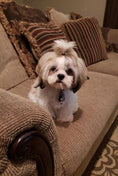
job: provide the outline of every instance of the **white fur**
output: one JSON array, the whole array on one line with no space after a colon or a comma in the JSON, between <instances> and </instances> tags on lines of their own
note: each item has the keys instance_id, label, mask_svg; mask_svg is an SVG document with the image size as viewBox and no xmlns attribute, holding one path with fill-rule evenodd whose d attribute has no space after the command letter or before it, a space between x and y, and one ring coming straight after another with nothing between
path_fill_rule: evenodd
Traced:
<instances>
[{"instance_id":1,"label":"white fur","mask_svg":"<svg viewBox=\"0 0 118 176\"><path fill-rule=\"evenodd\" d=\"M29 97L33 102L37 103L42 106L49 111L54 119L57 119L57 121L68 122L72 122L73 120L73 113L77 111L78 108L77 95L72 92L73 91L68 90L64 90L65 100L61 105L59 101L58 102L59 90L57 89L55 89L51 87L50 86L43 89L38 88L34 88L32 85L32 88L30 92L29 93Z\"/></svg>"},{"instance_id":2,"label":"white fur","mask_svg":"<svg viewBox=\"0 0 118 176\"><path fill-rule=\"evenodd\" d=\"M49 52L43 55L40 59L37 66L36 70L38 74L38 78L37 78L32 86L31 90L29 93L29 98L34 102L39 104L45 108L51 113L52 117L59 121L64 122L72 122L74 117L73 116L74 112L76 112L78 108L77 94L73 91L76 86L76 85L79 80L80 86L79 85L78 90L80 87L86 79L87 77L87 70L85 65L82 59L78 57L76 53L73 49L74 45L75 46L74 42L69 42L62 40L57 40L59 41L55 41L55 43L53 47L54 51L53 52ZM60 92L63 92L64 97L64 101L60 102L59 100ZM60 81L59 77L57 77L61 74L65 77ZM44 86L42 89L41 84L43 82ZM67 71L71 69L73 73L70 73L70 71ZM39 87L36 86L40 85Z\"/></svg>"}]
</instances>

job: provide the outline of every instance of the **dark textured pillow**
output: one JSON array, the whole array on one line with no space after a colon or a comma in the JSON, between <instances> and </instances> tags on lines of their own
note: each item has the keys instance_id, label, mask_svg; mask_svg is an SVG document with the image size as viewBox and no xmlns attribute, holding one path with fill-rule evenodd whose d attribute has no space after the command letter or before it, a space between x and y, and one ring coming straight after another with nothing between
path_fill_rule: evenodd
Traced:
<instances>
[{"instance_id":1,"label":"dark textured pillow","mask_svg":"<svg viewBox=\"0 0 118 176\"><path fill-rule=\"evenodd\" d=\"M66 39L66 36L60 27L55 26L53 23L43 24L45 23L27 23L21 22L19 26L21 31L27 39L29 41L31 48L32 49L35 56L38 59L45 53L52 50L52 47L54 40L61 39Z\"/></svg>"},{"instance_id":2,"label":"dark textured pillow","mask_svg":"<svg viewBox=\"0 0 118 176\"><path fill-rule=\"evenodd\" d=\"M72 12L71 11L70 16L72 20L76 20L81 18L83 17L79 14L74 12Z\"/></svg>"},{"instance_id":3,"label":"dark textured pillow","mask_svg":"<svg viewBox=\"0 0 118 176\"><path fill-rule=\"evenodd\" d=\"M47 18L43 12L41 10L32 8L27 6L23 6L16 4L17 3L13 1L11 2L0 2L0 20L13 44L19 56L20 61L21 61L25 68L27 73L30 78L34 78L36 77L35 72L35 67L37 63L36 62L30 49L29 45L27 41L21 34L18 27L18 23L21 21L34 22L40 22L47 23Z\"/></svg>"},{"instance_id":4,"label":"dark textured pillow","mask_svg":"<svg viewBox=\"0 0 118 176\"><path fill-rule=\"evenodd\" d=\"M77 47L76 52L77 50L78 55L84 59L85 63L87 66L89 65L105 59L107 58L107 55L104 42L98 22L95 17L85 17L87 18L82 18L78 20L74 21L71 21L64 24L62 26L66 34L67 38L71 41L76 41Z\"/></svg>"},{"instance_id":5,"label":"dark textured pillow","mask_svg":"<svg viewBox=\"0 0 118 176\"><path fill-rule=\"evenodd\" d=\"M107 52L112 52L110 51L118 53L118 44L114 43L110 43L106 41L105 42Z\"/></svg>"}]
</instances>

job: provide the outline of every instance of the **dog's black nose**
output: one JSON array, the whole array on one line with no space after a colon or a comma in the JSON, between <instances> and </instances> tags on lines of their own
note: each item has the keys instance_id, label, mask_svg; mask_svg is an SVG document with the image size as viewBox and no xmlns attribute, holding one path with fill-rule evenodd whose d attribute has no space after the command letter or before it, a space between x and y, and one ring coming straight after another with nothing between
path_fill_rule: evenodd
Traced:
<instances>
[{"instance_id":1,"label":"dog's black nose","mask_svg":"<svg viewBox=\"0 0 118 176\"><path fill-rule=\"evenodd\" d=\"M57 75L57 76L59 80L63 80L65 76L66 75L60 74Z\"/></svg>"}]
</instances>

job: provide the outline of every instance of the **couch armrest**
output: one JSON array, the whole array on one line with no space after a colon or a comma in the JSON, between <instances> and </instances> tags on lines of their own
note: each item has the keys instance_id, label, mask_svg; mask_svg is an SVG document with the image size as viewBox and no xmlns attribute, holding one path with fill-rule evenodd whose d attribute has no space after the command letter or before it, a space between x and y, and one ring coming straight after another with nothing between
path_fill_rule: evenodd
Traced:
<instances>
[{"instance_id":1,"label":"couch armrest","mask_svg":"<svg viewBox=\"0 0 118 176\"><path fill-rule=\"evenodd\" d=\"M57 139L57 135L55 125L50 115L44 109L37 105L26 99L11 93L4 90L0 89L0 154L1 152L0 161L0 174L7 175L17 172L20 173L17 175L25 175L27 169L27 173L33 175L32 167L27 167L26 166L26 160L33 160L37 161L38 166L41 165L40 169L38 168L39 174L46 175L51 175L46 173L50 172L50 173L55 175L59 175L60 165L59 152ZM48 157L50 164L46 161L47 155L46 157L46 152L48 153ZM22 166L18 167L21 160L23 162ZM52 168L47 168L50 166ZM11 162L15 162L15 164ZM28 169L29 168L29 172Z\"/></svg>"},{"instance_id":2,"label":"couch armrest","mask_svg":"<svg viewBox=\"0 0 118 176\"><path fill-rule=\"evenodd\" d=\"M24 132L16 137L14 141L12 142L8 148L8 152L7 153L8 157L12 163L17 164L21 164L26 161L28 160L32 160L36 161L37 167L37 169L38 175L43 176L53 176L54 174L54 166L52 152L51 148L49 144L43 136L41 136L38 130L35 130L31 129L31 130Z\"/></svg>"}]
</instances>

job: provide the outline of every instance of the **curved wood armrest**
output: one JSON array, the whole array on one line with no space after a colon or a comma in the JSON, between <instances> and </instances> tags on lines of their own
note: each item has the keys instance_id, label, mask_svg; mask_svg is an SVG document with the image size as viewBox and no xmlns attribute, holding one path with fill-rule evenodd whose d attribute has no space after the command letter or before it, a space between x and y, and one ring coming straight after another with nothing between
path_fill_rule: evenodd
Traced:
<instances>
[{"instance_id":1,"label":"curved wood armrest","mask_svg":"<svg viewBox=\"0 0 118 176\"><path fill-rule=\"evenodd\" d=\"M37 165L38 175L43 176L53 176L54 174L53 160L52 153L50 146L44 138L45 137L41 136L37 130L30 130L32 131L27 131L16 137L15 139L10 145L8 149L8 157L10 160L12 162L16 164L22 163L23 162L27 160L32 160L36 161Z\"/></svg>"}]
</instances>

